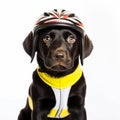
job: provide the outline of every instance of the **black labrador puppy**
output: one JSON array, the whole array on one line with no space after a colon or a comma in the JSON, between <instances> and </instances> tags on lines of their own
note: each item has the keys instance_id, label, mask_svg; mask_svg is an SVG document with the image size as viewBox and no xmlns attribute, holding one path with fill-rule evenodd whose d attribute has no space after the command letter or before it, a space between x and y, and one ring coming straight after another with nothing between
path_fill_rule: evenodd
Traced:
<instances>
[{"instance_id":1,"label":"black labrador puppy","mask_svg":"<svg viewBox=\"0 0 120 120\"><path fill-rule=\"evenodd\" d=\"M25 50L31 57L33 61L33 59L36 51L37 55L37 61L39 66L33 73L33 81L29 88L29 94L27 99L27 103L24 109L22 109L18 117L18 120L86 120L86 112L84 106L85 102L86 86L84 75L81 69L79 61L79 57L80 55L81 64L83 64L83 59L88 56L91 52L93 48L92 42L90 40L86 34L85 34L83 29L79 27L79 30L75 28L72 24L66 24L68 23L60 24L63 22L58 23L54 25L53 22L48 24L43 28L41 29L40 21L35 25L37 25L34 29L34 33L32 32L27 36L23 44ZM48 13L44 13L44 16L50 17L51 13L50 11L48 16ZM70 14L69 15L70 18L70 15L74 17L74 15ZM54 12L59 12L56 10L54 10ZM65 21L67 15L66 15L64 19ZM61 12L65 12L66 11L61 11ZM56 15L55 13L54 16Z\"/></svg>"}]
</instances>

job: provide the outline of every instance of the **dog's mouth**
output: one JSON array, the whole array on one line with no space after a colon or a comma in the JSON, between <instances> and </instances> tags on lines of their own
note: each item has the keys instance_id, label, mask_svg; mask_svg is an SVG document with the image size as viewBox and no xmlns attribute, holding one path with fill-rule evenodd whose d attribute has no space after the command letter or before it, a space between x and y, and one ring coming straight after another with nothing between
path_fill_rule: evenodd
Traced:
<instances>
[{"instance_id":1,"label":"dog's mouth","mask_svg":"<svg viewBox=\"0 0 120 120\"><path fill-rule=\"evenodd\" d=\"M71 68L72 68L72 65L70 61L66 62L63 62L55 61L50 65L46 65L45 63L45 67L50 70L53 71L61 72L66 71Z\"/></svg>"},{"instance_id":2,"label":"dog's mouth","mask_svg":"<svg viewBox=\"0 0 120 120\"><path fill-rule=\"evenodd\" d=\"M59 65L57 65L50 68L52 71L64 71L68 69L69 68L64 67L66 66Z\"/></svg>"}]
</instances>

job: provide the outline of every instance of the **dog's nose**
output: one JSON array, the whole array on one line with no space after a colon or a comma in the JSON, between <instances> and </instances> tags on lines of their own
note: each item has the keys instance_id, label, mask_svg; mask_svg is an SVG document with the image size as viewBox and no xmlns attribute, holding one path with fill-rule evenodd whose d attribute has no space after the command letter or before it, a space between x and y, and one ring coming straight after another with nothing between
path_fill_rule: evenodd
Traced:
<instances>
[{"instance_id":1,"label":"dog's nose","mask_svg":"<svg viewBox=\"0 0 120 120\"><path fill-rule=\"evenodd\" d=\"M58 59L64 59L64 54L62 53L58 53L54 56Z\"/></svg>"},{"instance_id":2,"label":"dog's nose","mask_svg":"<svg viewBox=\"0 0 120 120\"><path fill-rule=\"evenodd\" d=\"M56 59L57 60L62 60L66 59L66 55L65 51L61 50L57 50L54 55L54 56Z\"/></svg>"}]
</instances>

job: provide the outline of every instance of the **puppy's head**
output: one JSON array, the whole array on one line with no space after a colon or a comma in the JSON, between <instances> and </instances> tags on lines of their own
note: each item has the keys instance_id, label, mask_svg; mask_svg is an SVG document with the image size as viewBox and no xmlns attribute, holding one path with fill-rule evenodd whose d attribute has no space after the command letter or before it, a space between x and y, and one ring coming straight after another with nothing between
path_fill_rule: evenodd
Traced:
<instances>
[{"instance_id":1,"label":"puppy's head","mask_svg":"<svg viewBox=\"0 0 120 120\"><path fill-rule=\"evenodd\" d=\"M81 64L83 64L83 59L87 57L91 52L93 48L92 42L91 41L85 33L83 29L83 25L82 24L74 14L70 13L67 12L63 10L58 12L59 11L55 10L54 11L46 13L44 13L43 17L40 18L37 22L33 32L30 32L29 34L24 41L23 44L25 50L30 56L33 61L33 59L36 51L39 65L43 64L42 65L49 70L56 71L65 71L72 68L74 65L75 60L80 56Z\"/></svg>"},{"instance_id":2,"label":"puppy's head","mask_svg":"<svg viewBox=\"0 0 120 120\"><path fill-rule=\"evenodd\" d=\"M64 71L70 69L74 66L74 62L77 58L79 55L79 49L80 45L79 38L81 38L81 36L79 36L73 31L69 29L65 28L58 28L58 27L56 28L46 29L35 34L38 36L37 41L37 54L39 59L38 58L38 63L40 64L39 60L41 59L42 59L43 63L46 68L51 70L54 71Z\"/></svg>"}]
</instances>

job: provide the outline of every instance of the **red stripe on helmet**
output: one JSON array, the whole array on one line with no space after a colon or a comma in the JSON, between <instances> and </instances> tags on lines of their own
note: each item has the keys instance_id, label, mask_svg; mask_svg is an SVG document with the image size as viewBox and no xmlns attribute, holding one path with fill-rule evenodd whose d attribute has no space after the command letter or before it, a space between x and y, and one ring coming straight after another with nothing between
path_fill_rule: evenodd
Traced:
<instances>
[{"instance_id":1,"label":"red stripe on helmet","mask_svg":"<svg viewBox=\"0 0 120 120\"><path fill-rule=\"evenodd\" d=\"M66 16L62 16L62 18L67 19L68 18L67 14Z\"/></svg>"},{"instance_id":2,"label":"red stripe on helmet","mask_svg":"<svg viewBox=\"0 0 120 120\"><path fill-rule=\"evenodd\" d=\"M53 23L58 22L58 19L54 19L56 20L49 20L44 23Z\"/></svg>"},{"instance_id":3,"label":"red stripe on helmet","mask_svg":"<svg viewBox=\"0 0 120 120\"><path fill-rule=\"evenodd\" d=\"M78 22L77 23L79 26L84 27L82 23Z\"/></svg>"}]
</instances>

